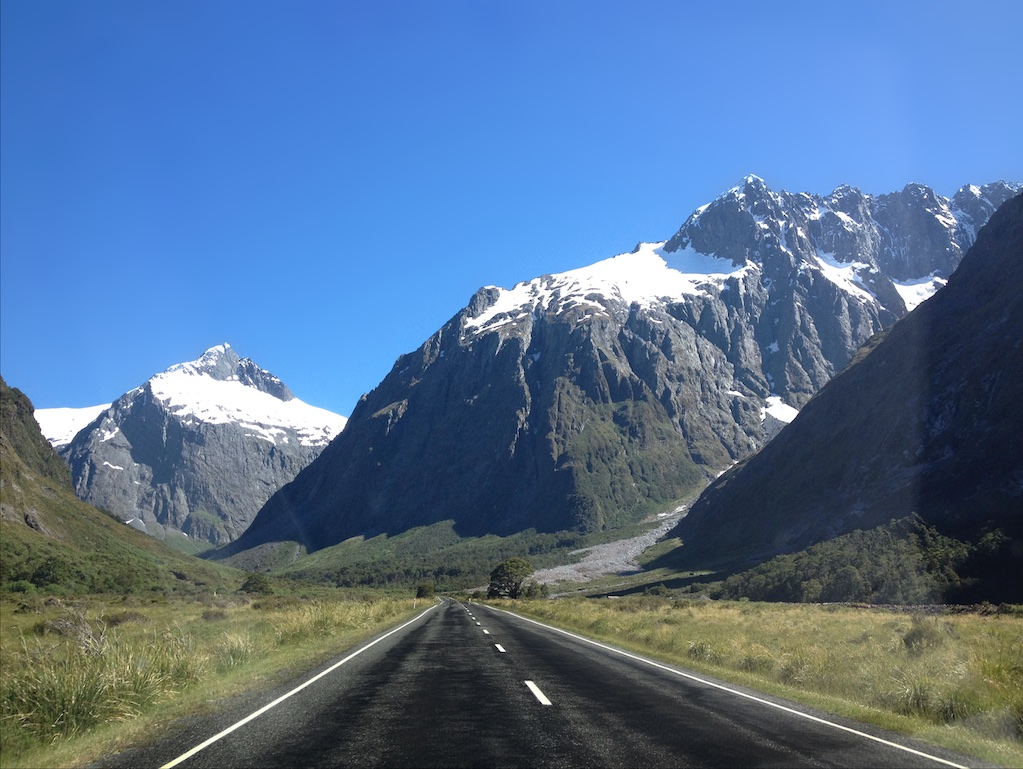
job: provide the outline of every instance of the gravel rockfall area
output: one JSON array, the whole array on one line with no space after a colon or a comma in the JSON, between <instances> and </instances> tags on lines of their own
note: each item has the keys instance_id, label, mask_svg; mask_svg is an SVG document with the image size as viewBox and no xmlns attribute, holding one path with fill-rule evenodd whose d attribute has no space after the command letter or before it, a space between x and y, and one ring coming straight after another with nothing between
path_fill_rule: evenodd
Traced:
<instances>
[{"instance_id":1,"label":"gravel rockfall area","mask_svg":"<svg viewBox=\"0 0 1023 769\"><path fill-rule=\"evenodd\" d=\"M642 570L636 559L642 552L653 545L678 522L684 510L679 508L658 518L658 525L642 535L633 538L615 541L575 551L571 554L585 553L584 558L578 562L540 570L533 575L533 579L539 584L574 583L585 583L604 576L630 574Z\"/></svg>"}]
</instances>

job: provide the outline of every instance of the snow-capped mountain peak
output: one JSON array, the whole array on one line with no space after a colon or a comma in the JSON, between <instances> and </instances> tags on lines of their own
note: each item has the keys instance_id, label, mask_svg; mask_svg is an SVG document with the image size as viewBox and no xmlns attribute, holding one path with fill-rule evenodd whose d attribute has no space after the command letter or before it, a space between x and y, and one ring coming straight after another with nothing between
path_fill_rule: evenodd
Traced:
<instances>
[{"instance_id":1,"label":"snow-capped mountain peak","mask_svg":"<svg viewBox=\"0 0 1023 769\"><path fill-rule=\"evenodd\" d=\"M503 341L511 335L528 335L536 321L554 316L578 326L603 318L623 322L635 311L663 312L689 323L727 350L740 343L743 369L753 371L791 406L799 406L837 370L864 340L920 305L943 286L975 238L975 231L1001 203L1023 188L1018 184L999 182L981 187L965 187L950 201L921 184L907 184L901 191L873 197L850 185L841 185L828 195L774 191L760 177L749 175L717 198L694 211L669 241L639 244L631 253L621 254L574 270L540 277L506 289L490 286L480 290L459 317L462 344L497 331ZM741 343L735 329L741 318L746 325ZM809 339L812 355L803 349Z\"/></svg>"},{"instance_id":2,"label":"snow-capped mountain peak","mask_svg":"<svg viewBox=\"0 0 1023 769\"><path fill-rule=\"evenodd\" d=\"M764 179L754 174L748 174L739 182L724 193L721 197L728 197L745 200L747 197L754 198L764 195L770 195L771 191Z\"/></svg>"},{"instance_id":3,"label":"snow-capped mountain peak","mask_svg":"<svg viewBox=\"0 0 1023 769\"><path fill-rule=\"evenodd\" d=\"M470 304L463 330L476 335L514 327L529 317L575 310L580 320L607 312L624 312L633 304L649 306L679 301L688 296L715 298L743 282L750 291L757 282L771 294L772 286L787 286L800 275L824 279L841 291L846 300L871 308L870 312L902 316L940 289L975 238L976 221L982 223L996 207L1021 187L1012 183L964 187L951 202L922 184L908 184L899 192L874 198L847 184L826 196L772 191L762 178L750 174L713 201L695 210L672 239L658 243L641 243L633 250L577 269L520 283L511 289L486 287Z\"/></svg>"},{"instance_id":4,"label":"snow-capped mountain peak","mask_svg":"<svg viewBox=\"0 0 1023 769\"><path fill-rule=\"evenodd\" d=\"M345 426L346 418L329 411L312 406L296 398L281 380L249 359L241 359L227 343L210 348L196 360L175 365L151 378L143 387L164 404L169 411L188 425L199 423L219 424L236 423L243 426L255 436L274 444L286 443L296 437L303 446L325 446Z\"/></svg>"},{"instance_id":5,"label":"snow-capped mountain peak","mask_svg":"<svg viewBox=\"0 0 1023 769\"><path fill-rule=\"evenodd\" d=\"M230 540L240 534L264 501L308 463L347 425L345 417L300 401L276 376L238 355L227 343L207 349L198 359L172 366L125 394L104 410L61 451L71 466L76 491L82 499L102 507L156 536L177 532L216 543Z\"/></svg>"},{"instance_id":6,"label":"snow-capped mountain peak","mask_svg":"<svg viewBox=\"0 0 1023 769\"><path fill-rule=\"evenodd\" d=\"M176 374L197 375L205 375L219 381L236 381L270 394L284 401L294 399L294 395L280 379L256 364L251 359L239 357L229 344L226 343L212 347L196 360L175 365L159 376Z\"/></svg>"}]
</instances>

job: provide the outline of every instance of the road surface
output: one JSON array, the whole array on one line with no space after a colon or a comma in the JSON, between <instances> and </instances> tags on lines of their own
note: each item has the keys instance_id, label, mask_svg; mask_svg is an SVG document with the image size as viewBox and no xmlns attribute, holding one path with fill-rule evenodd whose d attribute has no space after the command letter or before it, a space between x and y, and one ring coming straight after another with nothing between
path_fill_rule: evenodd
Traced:
<instances>
[{"instance_id":1,"label":"road surface","mask_svg":"<svg viewBox=\"0 0 1023 769\"><path fill-rule=\"evenodd\" d=\"M410 621L278 690L254 694L216 714L186 720L148 745L107 759L101 766L209 768L248 767L934 767L978 765L972 760L786 702L624 653L490 607L445 599Z\"/></svg>"}]
</instances>

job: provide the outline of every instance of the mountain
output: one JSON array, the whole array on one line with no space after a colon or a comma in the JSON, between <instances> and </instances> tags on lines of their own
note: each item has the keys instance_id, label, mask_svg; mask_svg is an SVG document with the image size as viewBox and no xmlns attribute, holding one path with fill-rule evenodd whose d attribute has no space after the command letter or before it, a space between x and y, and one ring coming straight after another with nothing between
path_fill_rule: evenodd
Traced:
<instances>
[{"instance_id":1,"label":"mountain","mask_svg":"<svg viewBox=\"0 0 1023 769\"><path fill-rule=\"evenodd\" d=\"M172 551L159 542L136 531L74 497L68 468L42 435L34 418L32 404L22 392L10 387L0 377L0 590L44 590L60 593L146 591L193 591L205 588L235 588L242 578L228 569Z\"/></svg>"},{"instance_id":2,"label":"mountain","mask_svg":"<svg viewBox=\"0 0 1023 769\"><path fill-rule=\"evenodd\" d=\"M188 537L201 549L204 543L222 544L239 536L270 496L310 463L344 426L346 418L299 401L280 380L225 344L209 349L196 361L175 365L117 399L76 434L60 451L70 466L77 496L143 531L162 539ZM43 411L41 423L60 425Z\"/></svg>"},{"instance_id":3,"label":"mountain","mask_svg":"<svg viewBox=\"0 0 1023 769\"><path fill-rule=\"evenodd\" d=\"M243 536L215 557L288 540L314 551L355 536L373 536L451 520L460 535L505 534L532 528L542 532L611 530L671 505L764 444L775 429L848 362L859 345L906 313L945 283L986 218L1018 185L1002 183L961 189L951 201L918 184L876 199L846 186L826 197L773 191L753 176L692 214L673 237L563 274L543 276L508 289L486 287L416 351L400 357L384 380L358 403L345 431L303 472L270 499Z\"/></svg>"},{"instance_id":4,"label":"mountain","mask_svg":"<svg viewBox=\"0 0 1023 769\"><path fill-rule=\"evenodd\" d=\"M988 579L1005 582L1023 568L1023 330L1023 195L1004 204L978 234L976 242L942 291L884 333L870 341L847 369L833 379L770 444L710 485L672 534L683 539L680 558L684 564L735 565L760 561L777 554L797 551L855 530L864 530L911 516L958 541L982 545L987 554Z\"/></svg>"}]
</instances>

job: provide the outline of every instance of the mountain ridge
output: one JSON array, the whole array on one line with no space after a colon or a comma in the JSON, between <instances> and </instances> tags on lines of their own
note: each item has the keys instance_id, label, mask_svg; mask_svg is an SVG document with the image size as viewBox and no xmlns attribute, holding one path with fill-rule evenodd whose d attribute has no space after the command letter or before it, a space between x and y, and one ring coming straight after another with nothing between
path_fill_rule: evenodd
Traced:
<instances>
[{"instance_id":1,"label":"mountain ridge","mask_svg":"<svg viewBox=\"0 0 1023 769\"><path fill-rule=\"evenodd\" d=\"M526 529L594 531L619 527L672 504L768 441L768 412L781 403L797 408L850 360L860 344L907 313L902 283L929 278L930 289L913 288L912 298L936 289L957 262L985 209L1020 186L1006 183L962 188L958 204L916 186L876 199L843 187L828 204L819 196L773 192L753 176L690 216L675 237L568 272L525 281L508 290L487 285L417 350L400 357L382 383L361 398L344 431L313 463L267 502L243 536L212 556L225 557L272 542L297 542L312 551L354 536L390 534L451 519L461 535L503 534ZM932 264L919 261L935 238L945 238ZM881 233L873 211L882 211L895 235ZM953 213L971 205L970 221L960 224ZM896 279L881 270L889 262L902 270ZM867 251L841 251L865 242ZM671 269L671 260L691 271Z\"/></svg>"}]
</instances>

